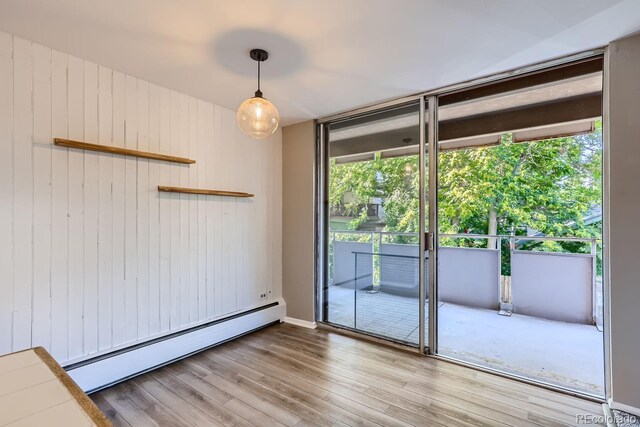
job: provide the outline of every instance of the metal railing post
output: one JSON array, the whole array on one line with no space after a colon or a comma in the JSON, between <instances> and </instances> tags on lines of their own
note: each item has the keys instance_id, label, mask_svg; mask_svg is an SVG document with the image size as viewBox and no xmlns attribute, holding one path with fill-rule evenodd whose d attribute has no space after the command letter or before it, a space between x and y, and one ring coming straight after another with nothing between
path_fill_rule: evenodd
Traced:
<instances>
[{"instance_id":1,"label":"metal railing post","mask_svg":"<svg viewBox=\"0 0 640 427\"><path fill-rule=\"evenodd\" d=\"M507 303L506 296L505 287L502 278L502 272L501 268L502 262L502 238L497 238L498 260L498 275L499 297L499 308L503 302Z\"/></svg>"},{"instance_id":2,"label":"metal railing post","mask_svg":"<svg viewBox=\"0 0 640 427\"><path fill-rule=\"evenodd\" d=\"M374 270L374 281L376 284L376 288L379 290L381 286L380 278L381 276L381 268L382 270L381 261L381 255L378 255L376 260L377 262L377 267L375 271ZM383 235L381 231L378 231L377 236L377 248L378 254L380 254L382 249L382 245ZM378 275L375 275L376 271Z\"/></svg>"},{"instance_id":3,"label":"metal railing post","mask_svg":"<svg viewBox=\"0 0 640 427\"><path fill-rule=\"evenodd\" d=\"M357 290L358 272L357 268L358 264L358 255L356 252L354 259L354 294L353 292L354 300L354 310L353 308L354 317L353 319L354 329L357 329Z\"/></svg>"},{"instance_id":4,"label":"metal railing post","mask_svg":"<svg viewBox=\"0 0 640 427\"><path fill-rule=\"evenodd\" d=\"M597 240L593 239L591 242L592 268L592 320L595 325L597 325L597 311L598 301L597 278Z\"/></svg>"},{"instance_id":5,"label":"metal railing post","mask_svg":"<svg viewBox=\"0 0 640 427\"><path fill-rule=\"evenodd\" d=\"M331 261L331 266L330 273L331 283L335 282L335 268L336 264L335 261L336 239L336 232L334 231L332 233Z\"/></svg>"}]
</instances>

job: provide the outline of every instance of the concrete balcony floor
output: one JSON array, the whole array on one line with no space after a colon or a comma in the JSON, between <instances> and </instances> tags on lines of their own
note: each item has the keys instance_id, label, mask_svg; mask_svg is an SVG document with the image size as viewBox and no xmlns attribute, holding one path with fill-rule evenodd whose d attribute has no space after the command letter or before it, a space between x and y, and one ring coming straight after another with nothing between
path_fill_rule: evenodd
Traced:
<instances>
[{"instance_id":1,"label":"concrete balcony floor","mask_svg":"<svg viewBox=\"0 0 640 427\"><path fill-rule=\"evenodd\" d=\"M440 303L438 320L439 330L439 353L457 359L585 393L604 396L603 333L595 326L562 322L516 314L501 316L496 311L462 306L448 303ZM354 328L397 341L414 344L418 344L418 299L381 292L373 293L358 291L354 294L353 288L338 286L329 286L329 322Z\"/></svg>"}]
</instances>

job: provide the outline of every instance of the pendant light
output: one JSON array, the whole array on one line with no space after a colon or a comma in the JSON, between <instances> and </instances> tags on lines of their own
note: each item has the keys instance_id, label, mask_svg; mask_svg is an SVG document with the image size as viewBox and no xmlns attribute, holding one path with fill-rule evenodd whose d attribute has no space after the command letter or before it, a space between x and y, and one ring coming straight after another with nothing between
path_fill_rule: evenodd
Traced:
<instances>
[{"instance_id":1,"label":"pendant light","mask_svg":"<svg viewBox=\"0 0 640 427\"><path fill-rule=\"evenodd\" d=\"M273 104L263 97L260 88L260 63L268 59L268 52L261 49L252 49L250 52L250 57L257 62L258 68L257 79L258 85L254 97L248 99L241 104L237 111L237 121L238 125L243 132L252 138L257 139L263 139L268 137L274 133L277 129L279 124L279 113Z\"/></svg>"}]
</instances>

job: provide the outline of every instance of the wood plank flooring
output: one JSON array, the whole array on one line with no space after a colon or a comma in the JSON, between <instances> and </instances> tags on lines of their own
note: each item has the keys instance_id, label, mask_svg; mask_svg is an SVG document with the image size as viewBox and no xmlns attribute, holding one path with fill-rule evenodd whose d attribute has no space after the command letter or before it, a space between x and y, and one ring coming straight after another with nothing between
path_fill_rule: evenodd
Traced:
<instances>
[{"instance_id":1,"label":"wood plank flooring","mask_svg":"<svg viewBox=\"0 0 640 427\"><path fill-rule=\"evenodd\" d=\"M115 426L198 426L221 425L244 426L334 426L357 425L388 426L527 426L531 425L554 426L578 425L578 414L602 415L599 404L557 393L467 368L322 330L311 330L286 324L272 326L92 395L93 400L108 416Z\"/></svg>"}]
</instances>

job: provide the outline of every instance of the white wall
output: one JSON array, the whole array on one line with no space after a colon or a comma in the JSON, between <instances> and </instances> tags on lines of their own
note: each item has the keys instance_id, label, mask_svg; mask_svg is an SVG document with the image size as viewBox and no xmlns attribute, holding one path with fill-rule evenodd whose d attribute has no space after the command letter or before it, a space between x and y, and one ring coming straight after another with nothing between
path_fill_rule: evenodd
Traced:
<instances>
[{"instance_id":1,"label":"white wall","mask_svg":"<svg viewBox=\"0 0 640 427\"><path fill-rule=\"evenodd\" d=\"M0 354L42 344L63 364L270 302L281 296L281 134L260 142L248 139L236 128L234 112L98 65L0 32L0 273ZM61 148L52 145L53 136L188 157L198 160L191 166ZM156 186L165 185L254 192L256 198L246 199L157 193Z\"/></svg>"}]
</instances>

